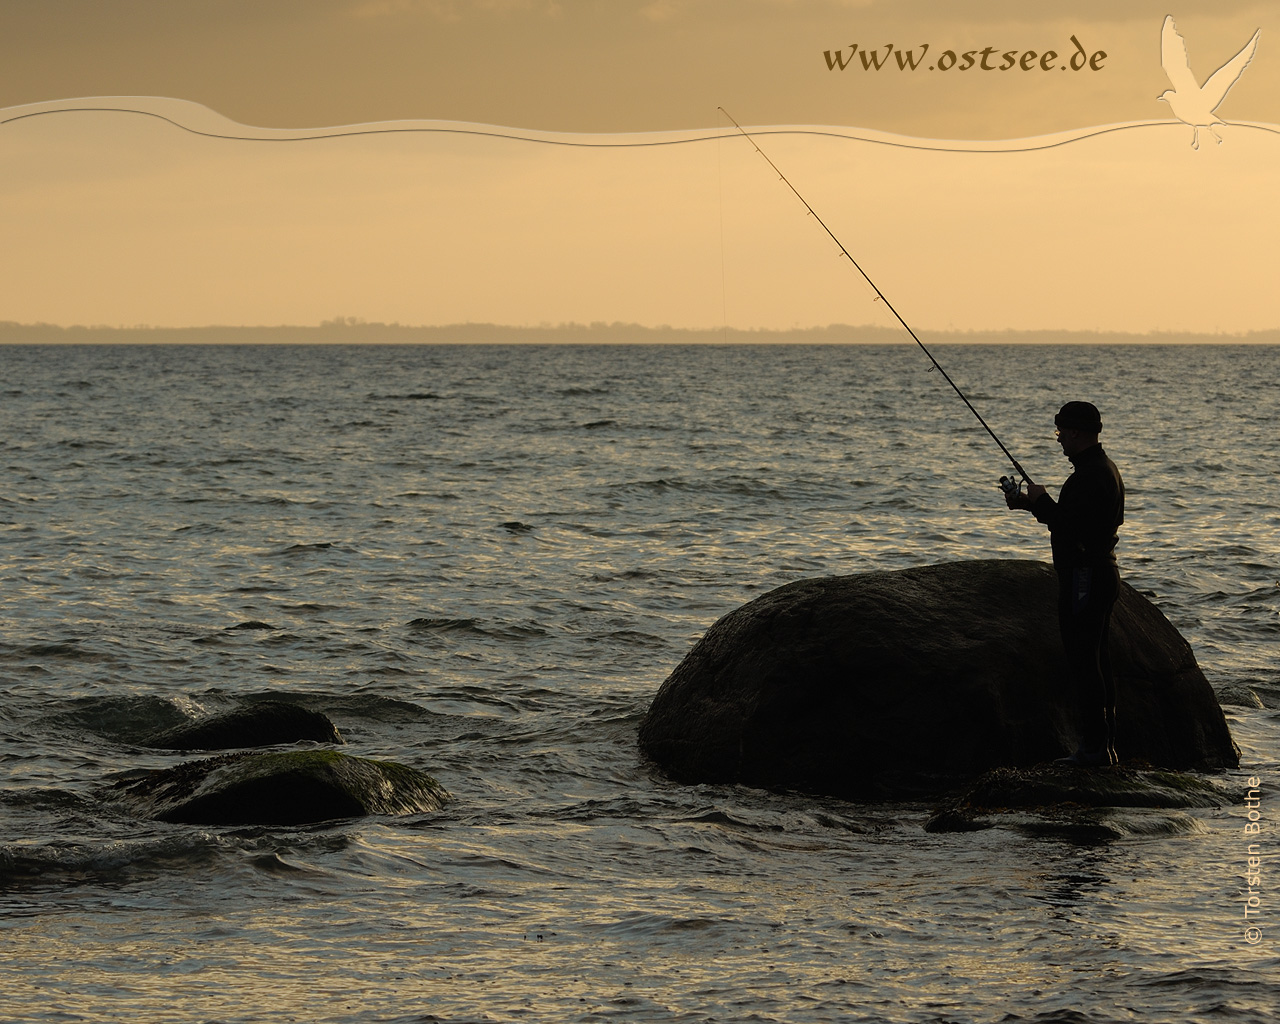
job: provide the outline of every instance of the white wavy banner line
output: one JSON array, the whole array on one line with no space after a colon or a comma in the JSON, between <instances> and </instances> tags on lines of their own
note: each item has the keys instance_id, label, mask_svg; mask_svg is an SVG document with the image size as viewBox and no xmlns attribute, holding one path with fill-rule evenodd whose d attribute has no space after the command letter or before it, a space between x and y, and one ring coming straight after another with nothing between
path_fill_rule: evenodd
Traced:
<instances>
[{"instance_id":1,"label":"white wavy banner line","mask_svg":"<svg viewBox=\"0 0 1280 1024\"><path fill-rule=\"evenodd\" d=\"M435 120L401 120L299 129L264 128L238 123L199 103L163 97L97 96L36 103L0 109L0 126L51 115L83 113L111 113L156 118L186 132L205 137L250 142L293 142L400 133L435 133L482 136L542 144L593 148L662 146L740 137L734 128L707 128L638 133L583 133L551 132L466 122ZM1098 136L1132 129L1186 125L1176 119L1136 121L1095 126L1027 138L1003 140L948 140L924 139L865 129L821 125L753 126L744 129L753 136L776 135L826 136L901 148L946 152L1013 153L1047 149ZM1255 122L1225 122L1230 125L1280 134L1280 125Z\"/></svg>"}]
</instances>

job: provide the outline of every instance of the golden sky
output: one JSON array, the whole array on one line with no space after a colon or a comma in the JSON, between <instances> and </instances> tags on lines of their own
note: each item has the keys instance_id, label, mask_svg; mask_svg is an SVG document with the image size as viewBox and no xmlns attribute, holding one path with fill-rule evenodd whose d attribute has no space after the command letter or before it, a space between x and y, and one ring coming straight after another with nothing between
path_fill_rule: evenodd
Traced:
<instances>
[{"instance_id":1,"label":"golden sky","mask_svg":"<svg viewBox=\"0 0 1280 1024\"><path fill-rule=\"evenodd\" d=\"M986 330L1010 328L1239 331L1280 327L1271 241L1280 233L1280 132L1239 123L1280 126L1280 9L1246 2L1040 4L1017 0L319 0L2 0L0 119L77 97L162 97L123 104L232 136L243 126L289 129L401 120L513 127L520 139L426 132L268 143L201 137L136 113L60 113L0 123L1 320L123 324L312 323L339 315L408 323L609 321L751 327L887 322L883 309L745 140L705 140L727 126L720 104L747 125L839 127L848 135L761 135L761 145L823 216L914 327ZM1157 95L1170 85L1160 65L1160 23L1173 13L1201 83L1262 28L1258 52L1217 113L1231 123L1199 148ZM883 144L905 140L1018 140L1057 134L1076 140L1030 152L973 153ZM921 53L919 68L863 70L858 51ZM690 140L673 145L599 148L546 143ZM1133 126L1098 136L1088 129L1117 124ZM842 72L824 51L852 60Z\"/></svg>"}]
</instances>

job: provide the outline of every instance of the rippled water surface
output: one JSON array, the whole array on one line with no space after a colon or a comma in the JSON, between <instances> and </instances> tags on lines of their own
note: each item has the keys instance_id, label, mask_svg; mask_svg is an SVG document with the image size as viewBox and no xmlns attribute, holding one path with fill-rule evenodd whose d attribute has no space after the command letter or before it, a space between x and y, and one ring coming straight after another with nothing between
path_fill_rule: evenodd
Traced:
<instances>
[{"instance_id":1,"label":"rippled water surface","mask_svg":"<svg viewBox=\"0 0 1280 1024\"><path fill-rule=\"evenodd\" d=\"M935 354L1033 476L1057 484L1068 472L1052 436L1052 414L1067 397L1095 400L1130 493L1121 571L1183 631L1222 698L1249 775L1262 779L1263 892L1257 914L1246 921L1244 808L1168 814L1118 840L1089 843L1011 833L926 834L927 805L876 805L667 781L638 755L635 729L658 685L713 620L770 588L796 579L980 557L1048 557L1043 527L1005 510L994 480L1008 469L998 449L916 347L0 347L0 822L0 1018L9 1020L284 1021L1266 1021L1280 1002L1273 875L1280 695L1280 486L1275 469L1276 350L1262 347L940 347ZM145 734L253 695L296 700L329 714L356 753L426 768L456 796L442 812L295 828L210 828L137 822L97 796L114 775L185 759L136 745Z\"/></svg>"}]
</instances>

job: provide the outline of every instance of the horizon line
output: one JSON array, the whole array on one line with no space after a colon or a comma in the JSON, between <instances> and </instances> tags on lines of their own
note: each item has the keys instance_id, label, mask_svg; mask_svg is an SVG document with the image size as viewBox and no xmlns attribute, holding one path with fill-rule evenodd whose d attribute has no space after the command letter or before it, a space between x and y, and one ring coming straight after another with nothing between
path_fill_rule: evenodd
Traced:
<instances>
[{"instance_id":1,"label":"horizon line","mask_svg":"<svg viewBox=\"0 0 1280 1024\"><path fill-rule=\"evenodd\" d=\"M911 338L899 326L838 323L785 328L759 327L646 325L633 322L610 321L510 324L471 321L446 324L407 324L339 317L314 324L217 324L174 326L142 324L124 325L64 325L42 322L0 321L0 345L30 344L103 343L126 340L140 344L253 343L246 335L270 335L258 344L350 343L359 344L422 342L432 336L437 343L597 343L608 344L677 342L706 343L782 343L911 344ZM1141 332L1109 329L1035 328L977 328L917 329L937 342L1009 344L1280 344L1279 327L1241 332L1214 332L1156 329ZM208 335L234 335L235 341L209 341ZM549 335L575 335L572 339L550 342ZM356 337L359 333L382 336L361 341Z\"/></svg>"}]
</instances>

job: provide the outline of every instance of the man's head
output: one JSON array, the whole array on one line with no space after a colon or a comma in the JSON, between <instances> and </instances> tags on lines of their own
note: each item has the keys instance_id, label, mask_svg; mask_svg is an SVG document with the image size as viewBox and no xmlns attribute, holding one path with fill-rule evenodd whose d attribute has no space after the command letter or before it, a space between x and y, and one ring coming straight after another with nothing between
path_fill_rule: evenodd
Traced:
<instances>
[{"instance_id":1,"label":"man's head","mask_svg":"<svg viewBox=\"0 0 1280 1024\"><path fill-rule=\"evenodd\" d=\"M1098 443L1098 436L1101 430L1101 420L1099 411L1092 403L1078 401L1073 401L1065 404L1055 417L1058 439L1065 455L1072 456Z\"/></svg>"}]
</instances>

